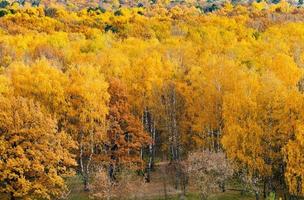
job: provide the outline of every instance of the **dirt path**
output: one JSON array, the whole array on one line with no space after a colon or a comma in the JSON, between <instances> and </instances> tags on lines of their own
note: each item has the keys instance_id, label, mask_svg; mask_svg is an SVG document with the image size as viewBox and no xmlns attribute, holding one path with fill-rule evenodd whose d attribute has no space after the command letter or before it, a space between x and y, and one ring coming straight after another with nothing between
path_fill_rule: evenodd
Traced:
<instances>
[{"instance_id":1,"label":"dirt path","mask_svg":"<svg viewBox=\"0 0 304 200\"><path fill-rule=\"evenodd\" d=\"M130 196L135 199L154 199L157 197L165 198L166 194L168 198L168 196L176 196L182 193L182 191L174 188L174 187L171 182L170 177L166 168L168 166L168 162L160 162L155 165L155 169L156 170L151 173L151 179L150 183L141 182L132 193Z\"/></svg>"}]
</instances>

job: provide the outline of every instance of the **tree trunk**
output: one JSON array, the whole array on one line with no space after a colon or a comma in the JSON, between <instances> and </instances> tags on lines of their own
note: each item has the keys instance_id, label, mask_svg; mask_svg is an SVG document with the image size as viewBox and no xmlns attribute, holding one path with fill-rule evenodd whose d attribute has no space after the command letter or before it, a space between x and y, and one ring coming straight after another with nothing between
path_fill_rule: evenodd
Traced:
<instances>
[{"instance_id":1,"label":"tree trunk","mask_svg":"<svg viewBox=\"0 0 304 200\"><path fill-rule=\"evenodd\" d=\"M263 187L263 196L265 200L266 198L266 180L264 178Z\"/></svg>"},{"instance_id":2,"label":"tree trunk","mask_svg":"<svg viewBox=\"0 0 304 200\"><path fill-rule=\"evenodd\" d=\"M143 122L145 130L150 134L152 141L148 148L148 165L146 169L146 181L149 182L150 182L151 172L152 171L154 167L155 149L155 143L156 135L155 122L152 116L151 112L149 112L148 108L145 108L143 116Z\"/></svg>"},{"instance_id":3,"label":"tree trunk","mask_svg":"<svg viewBox=\"0 0 304 200\"><path fill-rule=\"evenodd\" d=\"M84 176L83 180L84 179L83 181L84 185L84 191L88 192L89 190L89 182L88 178L89 180L88 176Z\"/></svg>"},{"instance_id":4,"label":"tree trunk","mask_svg":"<svg viewBox=\"0 0 304 200\"><path fill-rule=\"evenodd\" d=\"M162 174L163 187L164 191L164 199L167 200L168 199L167 188L166 171L165 173L166 169L165 166L160 166Z\"/></svg>"},{"instance_id":5,"label":"tree trunk","mask_svg":"<svg viewBox=\"0 0 304 200\"><path fill-rule=\"evenodd\" d=\"M10 200L17 200L17 198L13 196L15 195L11 192L10 195Z\"/></svg>"},{"instance_id":6,"label":"tree trunk","mask_svg":"<svg viewBox=\"0 0 304 200\"><path fill-rule=\"evenodd\" d=\"M116 180L115 173L115 167L112 163L111 165L110 163L108 171L108 175L109 177L112 182Z\"/></svg>"},{"instance_id":7,"label":"tree trunk","mask_svg":"<svg viewBox=\"0 0 304 200\"><path fill-rule=\"evenodd\" d=\"M225 185L225 182L222 182L220 185L220 187L223 193L224 192L226 191Z\"/></svg>"},{"instance_id":8,"label":"tree trunk","mask_svg":"<svg viewBox=\"0 0 304 200\"><path fill-rule=\"evenodd\" d=\"M256 190L255 192L255 199L258 200L259 200L259 194Z\"/></svg>"},{"instance_id":9,"label":"tree trunk","mask_svg":"<svg viewBox=\"0 0 304 200\"><path fill-rule=\"evenodd\" d=\"M79 142L80 146L80 152L79 156L80 170L82 177L83 181L84 191L89 191L89 182L90 166L92 158L94 152L93 137L93 131L90 131L90 150L89 155L86 159L83 154L84 149L83 144L83 137L84 137L83 133L80 133L80 138Z\"/></svg>"}]
</instances>

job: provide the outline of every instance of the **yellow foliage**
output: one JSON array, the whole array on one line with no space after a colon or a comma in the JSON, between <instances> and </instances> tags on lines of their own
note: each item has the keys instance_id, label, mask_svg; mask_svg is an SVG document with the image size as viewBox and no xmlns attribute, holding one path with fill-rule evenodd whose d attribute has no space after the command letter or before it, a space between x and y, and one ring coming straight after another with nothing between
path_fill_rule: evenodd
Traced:
<instances>
[{"instance_id":1,"label":"yellow foliage","mask_svg":"<svg viewBox=\"0 0 304 200\"><path fill-rule=\"evenodd\" d=\"M303 11L283 1L272 6L263 1L250 5L233 5L227 2L218 10L207 14L201 13L188 1L182 5L164 0L142 8L131 8L116 1L111 3L112 9L96 8L98 1L68 1L64 4L46 0L42 2L43 6L33 7L27 4L21 7L14 4L7 9L8 13L0 19L0 107L0 181L9 179L11 183L0 187L0 191L6 193L13 192L15 196L25 199L46 198L51 199L60 195L65 187L63 177L76 159L80 164L82 160L98 160L102 156L98 148L103 148L108 128L109 105L115 94L109 95L108 81L114 77L126 85L126 94L122 95L123 103L129 103L128 111L134 123L138 133L144 133L139 119L143 120L144 113L148 114L151 122L164 141L160 149L168 152L175 145L186 153L195 148L200 148L218 151L224 150L228 158L236 164L236 169L246 169L251 177L273 178L272 174L285 175L285 180L292 194L299 192L299 180L304 181L302 165L303 161L303 107L304 27L302 23ZM72 156L70 149L76 143L79 150L73 150L77 157ZM144 146L142 141L133 145L137 151ZM112 114L125 112L114 107ZM142 161L138 154L134 154L134 160ZM32 185L28 178L33 176L35 181ZM59 148L54 155L52 145ZM61 186L48 188L45 184ZM85 174L83 165L78 170ZM281 166L286 166L286 171L281 172ZM59 161L67 164L58 165Z\"/></svg>"},{"instance_id":2,"label":"yellow foliage","mask_svg":"<svg viewBox=\"0 0 304 200\"><path fill-rule=\"evenodd\" d=\"M0 99L1 105L0 122L1 126L0 147L0 153L1 157L0 162L0 181L7 184L0 186L0 192L6 194L11 195L16 198L29 199L35 199L39 198L48 199L59 196L67 189L63 177L70 174L70 167L75 166L74 156L70 152L76 145L66 133L57 131L56 121L41 110L40 105L32 100L20 97L16 98L14 97L10 98L2 97ZM64 169L60 166L66 166Z\"/></svg>"}]
</instances>

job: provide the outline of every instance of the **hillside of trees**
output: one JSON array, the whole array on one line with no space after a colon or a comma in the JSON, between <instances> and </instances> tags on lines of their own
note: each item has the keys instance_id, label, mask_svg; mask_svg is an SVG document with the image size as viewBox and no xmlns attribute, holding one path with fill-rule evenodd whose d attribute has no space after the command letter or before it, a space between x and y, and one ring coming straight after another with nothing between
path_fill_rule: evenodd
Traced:
<instances>
[{"instance_id":1,"label":"hillside of trees","mask_svg":"<svg viewBox=\"0 0 304 200\"><path fill-rule=\"evenodd\" d=\"M188 193L197 193L197 198L205 200L215 193L232 189L251 194L255 200L266 199L297 200L304 196L304 11L301 1L295 3L283 1L276 3L262 1L246 3L224 2L173 2L159 1L151 2L59 1L33 1L0 1L0 200L19 200L68 199L73 189L70 183L73 178L80 177L81 189L91 199L130 199L131 187L138 193L143 186L159 187L166 192L171 187L181 191L180 199L185 199ZM172 178L169 186L166 182L165 175Z\"/></svg>"}]
</instances>

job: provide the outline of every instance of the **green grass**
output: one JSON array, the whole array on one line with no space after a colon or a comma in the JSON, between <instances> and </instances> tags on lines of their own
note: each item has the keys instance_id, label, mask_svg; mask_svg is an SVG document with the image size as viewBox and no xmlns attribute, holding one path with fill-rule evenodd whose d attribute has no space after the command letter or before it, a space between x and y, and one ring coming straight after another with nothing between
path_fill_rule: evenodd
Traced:
<instances>
[{"instance_id":1,"label":"green grass","mask_svg":"<svg viewBox=\"0 0 304 200\"><path fill-rule=\"evenodd\" d=\"M69 200L89 200L88 194L82 193L73 193L75 194L71 194L68 199Z\"/></svg>"},{"instance_id":2,"label":"green grass","mask_svg":"<svg viewBox=\"0 0 304 200\"><path fill-rule=\"evenodd\" d=\"M248 194L242 195L240 193L236 192L224 192L226 193L221 193L212 195L207 199L212 200L254 200L254 197ZM87 194L83 192L79 192L81 193L75 193L70 195L69 200L89 200L88 194ZM187 194L186 199L187 200L199 200L199 196L197 194L193 193L191 194ZM179 200L179 197L177 196L175 197L168 197L167 200ZM154 200L165 200L165 198L161 197L153 199Z\"/></svg>"},{"instance_id":3,"label":"green grass","mask_svg":"<svg viewBox=\"0 0 304 200\"><path fill-rule=\"evenodd\" d=\"M73 195L70 195L72 196L67 199L70 200L89 200L89 197L87 195L83 195L77 196L77 194Z\"/></svg>"},{"instance_id":4,"label":"green grass","mask_svg":"<svg viewBox=\"0 0 304 200\"><path fill-rule=\"evenodd\" d=\"M210 196L208 199L209 200L254 200L254 197L248 194L242 195L240 193L236 192L231 192L227 191L229 192L215 194ZM186 200L198 200L200 199L198 194L192 193L186 195ZM167 198L167 200L179 200L179 197L169 197L171 198ZM164 198L156 198L158 199L153 199L156 200L164 200Z\"/></svg>"},{"instance_id":5,"label":"green grass","mask_svg":"<svg viewBox=\"0 0 304 200\"><path fill-rule=\"evenodd\" d=\"M68 198L68 200L89 200L89 193L83 191L83 186L81 182L81 177L79 176L75 176L67 180L69 188L71 189L71 192ZM224 193L219 193L211 195L208 199L209 200L252 200L256 199L252 196L254 195L247 194L241 195L240 192L236 191L229 191L229 190ZM185 199L186 200L198 200L200 199L198 194L196 193L188 193ZM167 200L177 200L181 199L177 196L172 196L174 197L168 197ZM148 199L151 200L164 200L164 196L160 196L154 199ZM151 197L151 194L146 194Z\"/></svg>"},{"instance_id":6,"label":"green grass","mask_svg":"<svg viewBox=\"0 0 304 200\"><path fill-rule=\"evenodd\" d=\"M68 200L90 200L89 195L88 193L83 191L83 187L81 183L81 179L80 176L76 176L67 180L69 187L71 190L71 192L68 198ZM254 200L254 198L252 195L248 194L241 195L240 192L234 191L226 191L228 192L214 194L209 196L208 200ZM198 194L196 193L188 193L185 200L198 200L200 199ZM173 196L175 197L168 197L167 200L177 200L181 199L177 196ZM164 196L160 196L160 197L153 199L154 200L164 200Z\"/></svg>"},{"instance_id":7,"label":"green grass","mask_svg":"<svg viewBox=\"0 0 304 200\"><path fill-rule=\"evenodd\" d=\"M83 187L81 183L81 179L80 176L75 176L73 177L68 179L68 185L71 190L71 192L68 198L68 200L89 200L89 196L88 193L83 191Z\"/></svg>"},{"instance_id":8,"label":"green grass","mask_svg":"<svg viewBox=\"0 0 304 200\"><path fill-rule=\"evenodd\" d=\"M255 199L252 195L246 194L241 195L240 192L226 192L224 193L220 193L214 196L212 196L208 199L213 200L253 200Z\"/></svg>"}]
</instances>

